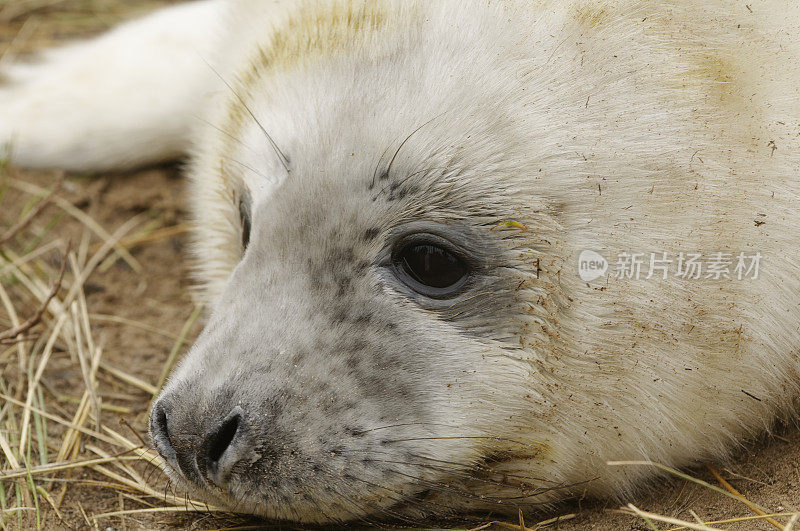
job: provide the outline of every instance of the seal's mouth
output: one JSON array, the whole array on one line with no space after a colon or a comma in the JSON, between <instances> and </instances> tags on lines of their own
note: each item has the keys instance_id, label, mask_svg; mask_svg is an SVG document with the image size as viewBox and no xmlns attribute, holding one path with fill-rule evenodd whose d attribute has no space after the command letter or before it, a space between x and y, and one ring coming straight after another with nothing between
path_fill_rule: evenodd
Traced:
<instances>
[{"instance_id":1,"label":"seal's mouth","mask_svg":"<svg viewBox=\"0 0 800 531\"><path fill-rule=\"evenodd\" d=\"M169 410L160 398L152 412L150 425L151 437L163 460L162 468L177 488L208 504L207 508L246 513L276 521L321 525L343 524L354 520L415 525L451 518L461 518L467 512L488 510L495 511L542 504L549 493L563 493L574 486L541 481L502 472L504 464L535 457L529 453L485 453L473 460L465 461L441 455L434 457L419 452L411 441L461 442L458 436L403 437L389 429L352 431L320 452L306 454L290 446L291 438L282 439L285 452L281 455L255 442L253 421L240 405L233 408L217 427L199 436L177 436L170 431L181 423L170 418ZM374 439L363 438L368 433L383 433ZM481 437L464 437L464 443Z\"/></svg>"}]
</instances>

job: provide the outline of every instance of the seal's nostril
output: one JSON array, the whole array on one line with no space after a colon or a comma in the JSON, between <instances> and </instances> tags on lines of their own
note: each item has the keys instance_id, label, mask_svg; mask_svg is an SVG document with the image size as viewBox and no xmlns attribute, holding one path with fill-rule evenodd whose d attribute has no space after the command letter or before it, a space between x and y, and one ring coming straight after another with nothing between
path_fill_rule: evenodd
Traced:
<instances>
[{"instance_id":1,"label":"seal's nostril","mask_svg":"<svg viewBox=\"0 0 800 531\"><path fill-rule=\"evenodd\" d=\"M237 414L228 419L213 432L209 434L204 445L208 467L210 472L215 473L220 460L231 445L239 429L241 417Z\"/></svg>"},{"instance_id":2,"label":"seal's nostril","mask_svg":"<svg viewBox=\"0 0 800 531\"><path fill-rule=\"evenodd\" d=\"M154 407L151 414L150 425L150 429L151 437L158 451L163 458L169 462L174 462L176 455L175 451L170 440L168 426L167 410L162 401L158 401Z\"/></svg>"}]
</instances>

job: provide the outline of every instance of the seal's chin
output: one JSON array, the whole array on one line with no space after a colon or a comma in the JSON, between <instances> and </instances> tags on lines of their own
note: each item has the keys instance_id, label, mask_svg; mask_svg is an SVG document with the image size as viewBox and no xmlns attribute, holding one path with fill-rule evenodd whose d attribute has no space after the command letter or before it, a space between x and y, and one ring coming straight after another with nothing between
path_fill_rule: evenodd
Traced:
<instances>
[{"instance_id":1,"label":"seal's chin","mask_svg":"<svg viewBox=\"0 0 800 531\"><path fill-rule=\"evenodd\" d=\"M178 470L167 462L162 458L158 464L170 481L170 485L173 496L182 500L194 508L204 510L227 509L236 506L236 501L224 491L220 489L210 489L206 487L201 487L190 481Z\"/></svg>"},{"instance_id":2,"label":"seal's chin","mask_svg":"<svg viewBox=\"0 0 800 531\"><path fill-rule=\"evenodd\" d=\"M253 485L248 488L243 485L229 485L228 490L220 488L200 486L186 478L179 470L162 460L160 466L172 483L172 496L182 500L183 504L200 511L223 512L236 512L277 522L287 522L314 525L338 525L357 520L367 522L395 521L400 522L419 521L430 514L422 514L417 508L421 503L416 500L425 496L425 490L418 496L409 496L402 502L392 501L386 504L377 503L373 505L360 501L358 497L342 497L339 502L333 503L329 500L319 500L301 491L288 498L282 498L263 493L265 489L263 485Z\"/></svg>"}]
</instances>

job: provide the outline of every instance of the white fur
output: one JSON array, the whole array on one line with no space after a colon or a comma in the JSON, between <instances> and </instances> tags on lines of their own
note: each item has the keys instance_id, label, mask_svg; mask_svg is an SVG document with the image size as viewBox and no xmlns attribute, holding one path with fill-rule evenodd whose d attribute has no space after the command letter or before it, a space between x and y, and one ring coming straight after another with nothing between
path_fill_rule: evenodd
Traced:
<instances>
[{"instance_id":1,"label":"white fur","mask_svg":"<svg viewBox=\"0 0 800 531\"><path fill-rule=\"evenodd\" d=\"M0 88L0 141L11 143L14 163L30 167L56 167L79 171L94 171L127 168L177 157L186 152L210 94L220 83L210 66L218 47L219 24L226 14L226 1L206 0L173 7L121 26L97 39L46 52L27 63L12 65L3 71L8 85Z\"/></svg>"},{"instance_id":2,"label":"white fur","mask_svg":"<svg viewBox=\"0 0 800 531\"><path fill-rule=\"evenodd\" d=\"M786 414L798 398L798 295L800 291L800 6L791 1L767 0L747 7L731 0L643 2L618 0L553 2L500 1L382 2L394 31L305 57L247 77L259 47L269 45L274 29L291 20L295 2L210 1L178 7L125 26L100 39L44 55L44 63L10 68L12 84L0 90L0 140L12 141L14 163L91 170L124 167L178 155L195 135L192 177L198 275L209 301L218 301L241 257L237 199L245 188L264 211L287 174L252 113L291 160L292 178L325 183L369 174L386 150L423 124L434 121L409 143L398 165L405 170L460 162L460 173L425 181L428 193L443 198L466 187L453 211L421 211L425 219L453 220L458 207L473 213L488 205L502 205L529 230L510 237L509 268L524 282L514 302L527 309L481 342L471 342L438 321L430 329L459 341L460 350L442 364L442 375L466 373L452 389L428 384L437 416L473 432L524 442L542 452L504 461L496 470L572 483L598 478L587 486L594 493L621 492L652 471L642 468L606 467L608 459L645 459L681 466L726 455L733 444L770 428L777 415ZM603 252L760 252L765 256L758 281L618 281L588 284L578 279L576 260L585 248ZM487 450L485 442L424 447L444 459L475 460ZM189 357L172 382L204 370L200 354ZM323 198L308 190L322 211L339 209L335 189ZM231 110L245 115L240 128L231 132ZM491 449L520 453L497 439ZM301 3L311 12L329 0ZM533 262L542 269L538 279L531 279ZM215 31L228 6L231 17Z\"/></svg>"}]
</instances>

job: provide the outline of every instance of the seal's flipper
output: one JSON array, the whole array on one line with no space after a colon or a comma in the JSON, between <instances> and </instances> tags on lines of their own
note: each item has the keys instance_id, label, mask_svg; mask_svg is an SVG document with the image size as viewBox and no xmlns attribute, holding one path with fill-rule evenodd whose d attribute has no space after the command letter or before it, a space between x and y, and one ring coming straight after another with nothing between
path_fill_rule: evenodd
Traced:
<instances>
[{"instance_id":1,"label":"seal's flipper","mask_svg":"<svg viewBox=\"0 0 800 531\"><path fill-rule=\"evenodd\" d=\"M211 65L220 37L218 27L225 17L228 3L224 0L203 0L165 9L126 24L95 39L45 52L29 62L0 67L0 148L7 145L12 163L28 167L56 167L76 171L95 171L126 168L178 157L189 149L191 129L195 129L204 100L218 87L219 78Z\"/></svg>"}]
</instances>

